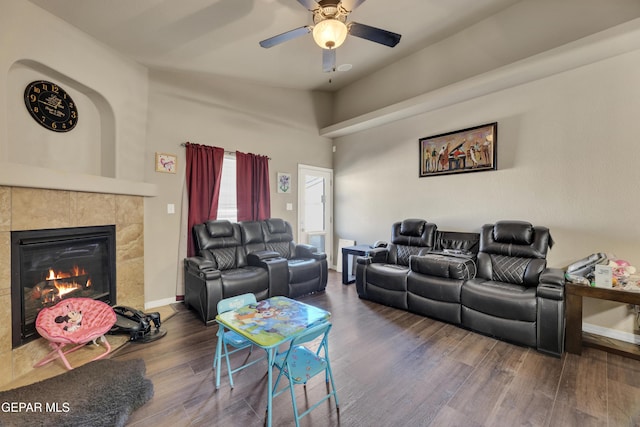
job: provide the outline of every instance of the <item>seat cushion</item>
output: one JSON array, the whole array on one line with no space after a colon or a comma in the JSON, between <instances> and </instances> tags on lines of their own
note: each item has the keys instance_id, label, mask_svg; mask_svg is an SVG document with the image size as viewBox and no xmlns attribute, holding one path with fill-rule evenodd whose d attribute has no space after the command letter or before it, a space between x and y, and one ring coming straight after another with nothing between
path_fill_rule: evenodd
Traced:
<instances>
[{"instance_id":1,"label":"seat cushion","mask_svg":"<svg viewBox=\"0 0 640 427\"><path fill-rule=\"evenodd\" d=\"M393 264L374 263L368 266L366 276L367 285L395 291L406 291L407 275L410 267Z\"/></svg>"},{"instance_id":2,"label":"seat cushion","mask_svg":"<svg viewBox=\"0 0 640 427\"><path fill-rule=\"evenodd\" d=\"M460 304L460 297L461 291L464 281L423 275L410 272L408 276L407 285L408 293L433 300Z\"/></svg>"},{"instance_id":3,"label":"seat cushion","mask_svg":"<svg viewBox=\"0 0 640 427\"><path fill-rule=\"evenodd\" d=\"M505 319L524 321L531 322L535 322L537 317L536 288L502 282L485 280L476 278L465 282L462 288L461 295L461 301L463 306L488 315Z\"/></svg>"},{"instance_id":4,"label":"seat cushion","mask_svg":"<svg viewBox=\"0 0 640 427\"><path fill-rule=\"evenodd\" d=\"M50 307L43 308L39 313L35 322L35 326L40 335L51 342L70 344L72 343L79 344L88 342L101 336L111 329L116 321L116 315L112 307L101 301L88 298L67 298Z\"/></svg>"},{"instance_id":5,"label":"seat cushion","mask_svg":"<svg viewBox=\"0 0 640 427\"><path fill-rule=\"evenodd\" d=\"M267 270L254 266L248 266L246 267L221 271L221 276L223 291L223 297L233 296L248 293L252 293L257 294L269 288L268 275Z\"/></svg>"}]
</instances>

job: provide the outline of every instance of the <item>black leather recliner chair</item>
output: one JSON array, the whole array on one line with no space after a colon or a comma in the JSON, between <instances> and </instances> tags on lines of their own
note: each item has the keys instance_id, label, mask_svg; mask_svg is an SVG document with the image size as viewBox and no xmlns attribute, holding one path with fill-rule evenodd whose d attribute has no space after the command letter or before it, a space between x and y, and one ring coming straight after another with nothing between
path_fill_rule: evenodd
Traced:
<instances>
[{"instance_id":1,"label":"black leather recliner chair","mask_svg":"<svg viewBox=\"0 0 640 427\"><path fill-rule=\"evenodd\" d=\"M548 229L519 221L502 221L495 224L484 225L481 230L480 245L477 260L477 274L475 278L467 280L462 287L461 293L462 313L462 324L470 329L536 348L540 351L561 356L564 346L564 279L562 269L546 269L546 255L553 242Z\"/></svg>"},{"instance_id":2,"label":"black leather recliner chair","mask_svg":"<svg viewBox=\"0 0 640 427\"><path fill-rule=\"evenodd\" d=\"M198 224L193 227L194 238L199 256L186 258L184 262L185 292L185 304L189 307L195 309L207 325L214 324L217 311L217 303L222 299L246 293L253 293L259 301L270 296L270 270L263 265L268 262L275 266L279 262L286 265L284 260L277 258L277 254L266 254L267 262L256 254L248 257L243 245L240 226L225 220L212 220L202 224ZM277 289L277 280L272 280L276 286L275 293L281 296L286 289Z\"/></svg>"},{"instance_id":3,"label":"black leather recliner chair","mask_svg":"<svg viewBox=\"0 0 640 427\"><path fill-rule=\"evenodd\" d=\"M375 248L370 251L368 257L361 257L357 258L356 286L359 297L384 304L390 306L407 310L407 277L409 270L409 258L413 255L422 255L427 253L435 246L435 237L437 226L422 219L406 219L392 225L391 242L387 248Z\"/></svg>"},{"instance_id":4,"label":"black leather recliner chair","mask_svg":"<svg viewBox=\"0 0 640 427\"><path fill-rule=\"evenodd\" d=\"M316 247L305 244L296 244L293 240L293 232L290 224L282 219L272 218L261 221L265 251L274 252L287 260L288 268L288 291L287 295L292 298L326 289L328 277L328 266L325 252L318 252Z\"/></svg>"}]
</instances>

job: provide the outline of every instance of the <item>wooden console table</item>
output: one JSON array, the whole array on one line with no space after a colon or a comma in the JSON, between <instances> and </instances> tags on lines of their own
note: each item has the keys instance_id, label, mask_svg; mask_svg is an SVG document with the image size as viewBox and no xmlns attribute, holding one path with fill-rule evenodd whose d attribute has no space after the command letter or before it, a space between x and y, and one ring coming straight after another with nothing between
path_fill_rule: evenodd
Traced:
<instances>
[{"instance_id":1,"label":"wooden console table","mask_svg":"<svg viewBox=\"0 0 640 427\"><path fill-rule=\"evenodd\" d=\"M582 332L582 313L583 297L587 297L636 305L640 305L640 292L631 292L618 289L600 288L566 282L565 288L566 294L566 333L565 346L568 353L581 354L583 344L592 347L640 360L640 347L637 345L593 334Z\"/></svg>"}]
</instances>

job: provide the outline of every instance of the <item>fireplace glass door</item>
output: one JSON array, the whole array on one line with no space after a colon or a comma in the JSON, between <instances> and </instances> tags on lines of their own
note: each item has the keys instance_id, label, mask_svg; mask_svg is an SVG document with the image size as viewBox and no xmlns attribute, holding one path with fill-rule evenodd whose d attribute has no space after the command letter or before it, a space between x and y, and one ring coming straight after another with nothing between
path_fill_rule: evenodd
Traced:
<instances>
[{"instance_id":1,"label":"fireplace glass door","mask_svg":"<svg viewBox=\"0 0 640 427\"><path fill-rule=\"evenodd\" d=\"M18 346L36 337L35 319L42 308L54 305L63 299L83 297L101 300L111 305L115 305L115 226L106 226L22 231L12 232L12 290L13 346Z\"/></svg>"}]
</instances>

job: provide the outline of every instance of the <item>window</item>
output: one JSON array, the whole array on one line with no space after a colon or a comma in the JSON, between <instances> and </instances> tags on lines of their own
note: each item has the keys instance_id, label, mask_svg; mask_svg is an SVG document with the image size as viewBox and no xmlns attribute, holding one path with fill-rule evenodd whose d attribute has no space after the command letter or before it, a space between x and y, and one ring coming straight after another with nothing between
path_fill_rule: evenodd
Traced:
<instances>
[{"instance_id":1,"label":"window","mask_svg":"<svg viewBox=\"0 0 640 427\"><path fill-rule=\"evenodd\" d=\"M217 219L222 220L228 220L231 222L237 222L237 209L236 186L236 161L235 154L231 153L225 153L223 163L220 190L218 209Z\"/></svg>"}]
</instances>

